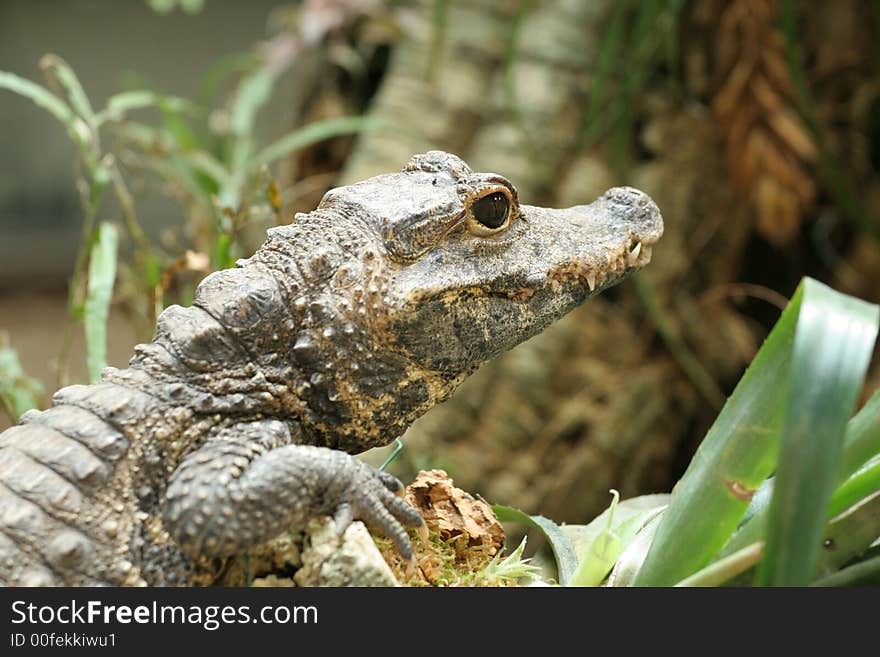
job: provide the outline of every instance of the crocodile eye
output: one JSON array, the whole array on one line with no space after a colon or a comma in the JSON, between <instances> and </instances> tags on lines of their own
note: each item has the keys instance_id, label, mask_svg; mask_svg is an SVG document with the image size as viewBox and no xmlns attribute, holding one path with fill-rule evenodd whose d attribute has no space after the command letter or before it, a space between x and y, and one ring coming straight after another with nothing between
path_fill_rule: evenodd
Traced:
<instances>
[{"instance_id":1,"label":"crocodile eye","mask_svg":"<svg viewBox=\"0 0 880 657\"><path fill-rule=\"evenodd\" d=\"M491 229L496 229L501 227L505 222L507 218L509 207L509 201L506 195L500 192L495 192L484 197L474 202L472 206L472 211L475 219L481 224Z\"/></svg>"},{"instance_id":2,"label":"crocodile eye","mask_svg":"<svg viewBox=\"0 0 880 657\"><path fill-rule=\"evenodd\" d=\"M471 204L469 214L471 230L478 235L486 235L493 234L506 227L510 217L510 199L508 195L500 191L496 191L476 200Z\"/></svg>"}]
</instances>

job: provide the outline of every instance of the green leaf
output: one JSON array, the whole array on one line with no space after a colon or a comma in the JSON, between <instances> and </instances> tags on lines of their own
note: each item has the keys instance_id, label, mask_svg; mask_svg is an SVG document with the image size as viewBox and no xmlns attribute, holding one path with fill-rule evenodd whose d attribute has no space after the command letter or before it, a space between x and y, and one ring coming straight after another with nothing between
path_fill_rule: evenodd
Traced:
<instances>
[{"instance_id":1,"label":"green leaf","mask_svg":"<svg viewBox=\"0 0 880 657\"><path fill-rule=\"evenodd\" d=\"M636 497L617 503L612 510L610 506L586 526L572 525L565 525L561 528L571 539L579 559L578 567L568 585L575 586L598 586L611 570L617 559L644 526L668 505L669 495L657 494Z\"/></svg>"},{"instance_id":2,"label":"green leaf","mask_svg":"<svg viewBox=\"0 0 880 657\"><path fill-rule=\"evenodd\" d=\"M157 104L162 115L164 124L169 133L175 141L178 150L185 151L195 150L201 146L199 139L188 123L180 106L171 99L161 98Z\"/></svg>"},{"instance_id":3,"label":"green leaf","mask_svg":"<svg viewBox=\"0 0 880 657\"><path fill-rule=\"evenodd\" d=\"M880 391L879 389L847 424L842 453L841 463L838 470L837 480L841 485L832 497L829 514L834 515L876 489L871 489L870 477L876 476L869 472L857 477L859 466L865 464L873 455L880 454ZM768 479L754 496L739 528L719 554L719 559L754 542L763 539L766 526L766 520L773 489L773 479Z\"/></svg>"},{"instance_id":4,"label":"green leaf","mask_svg":"<svg viewBox=\"0 0 880 657\"><path fill-rule=\"evenodd\" d=\"M652 516L625 548L615 563L607 582L607 587L629 587L635 585L635 579L643 565L666 510L661 508L656 514Z\"/></svg>"},{"instance_id":5,"label":"green leaf","mask_svg":"<svg viewBox=\"0 0 880 657\"><path fill-rule=\"evenodd\" d=\"M101 370L106 366L107 322L115 277L118 236L117 229L112 224L102 223L98 228L96 239L90 253L88 289L85 305L85 327L87 354L87 361L90 381L94 382L100 379Z\"/></svg>"},{"instance_id":6,"label":"green leaf","mask_svg":"<svg viewBox=\"0 0 880 657\"><path fill-rule=\"evenodd\" d=\"M206 176L210 179L214 186L218 188L232 184L232 178L231 174L221 162L212 155L206 151L200 150L195 150L181 155L181 160L192 169L197 172Z\"/></svg>"},{"instance_id":7,"label":"green leaf","mask_svg":"<svg viewBox=\"0 0 880 657\"><path fill-rule=\"evenodd\" d=\"M72 140L81 148L85 147L88 136L88 128L83 122L71 109L67 104L45 88L31 81L11 73L0 71L0 88L4 88L29 99L38 106L46 110L65 126Z\"/></svg>"},{"instance_id":8,"label":"green leaf","mask_svg":"<svg viewBox=\"0 0 880 657\"><path fill-rule=\"evenodd\" d=\"M880 556L876 556L847 567L812 583L811 586L825 587L854 586L880 586Z\"/></svg>"},{"instance_id":9,"label":"green leaf","mask_svg":"<svg viewBox=\"0 0 880 657\"><path fill-rule=\"evenodd\" d=\"M17 352L5 344L5 340L0 340L0 405L12 421L16 421L25 411L39 407L40 400L44 393L43 388L39 381L27 375L22 368Z\"/></svg>"},{"instance_id":10,"label":"green leaf","mask_svg":"<svg viewBox=\"0 0 880 657\"><path fill-rule=\"evenodd\" d=\"M233 134L239 136L247 136L252 134L257 112L270 98L278 72L262 64L243 77L236 91L235 99L230 112L230 128Z\"/></svg>"},{"instance_id":11,"label":"green leaf","mask_svg":"<svg viewBox=\"0 0 880 657\"><path fill-rule=\"evenodd\" d=\"M829 438L831 449L839 449L839 440L817 416L832 413L842 433L842 421L852 410L853 400L849 393L829 394L819 401L810 393L810 403L802 404L790 394L796 329L810 331L809 325L818 320L832 333L811 350L797 349L797 357L822 364L819 370L799 363L797 372L827 372L829 353L837 354L834 379L852 381L863 376L865 353L870 354L876 323L877 308L835 292L808 277L802 283L704 439L685 474L676 486L648 555L636 579L636 585L673 585L704 567L728 540L742 518L752 494L777 466L780 440L786 420L794 411L788 407L792 402L807 419L804 426L823 426L833 434L816 435L817 441ZM821 498L828 502L827 473L822 473L822 491L810 491L812 511L823 523L826 511L817 512L815 507ZM827 455L836 470L839 456L835 453ZM793 480L790 471L785 484L801 481L799 473ZM816 518L810 518L811 531L815 531ZM847 343L845 350L829 343ZM836 317L831 325L821 318ZM778 542L764 554L777 549ZM804 550L815 550L815 546L806 546Z\"/></svg>"},{"instance_id":12,"label":"green leaf","mask_svg":"<svg viewBox=\"0 0 880 657\"><path fill-rule=\"evenodd\" d=\"M290 132L262 150L252 159L249 168L256 171L260 166L270 163L287 155L292 152L323 140L342 135L384 129L390 129L390 124L383 120L372 117L339 117L314 122Z\"/></svg>"},{"instance_id":13,"label":"green leaf","mask_svg":"<svg viewBox=\"0 0 880 657\"><path fill-rule=\"evenodd\" d=\"M219 233L216 239L215 248L214 269L226 269L234 266L234 259L231 253L232 245L232 240L231 236L225 233Z\"/></svg>"},{"instance_id":14,"label":"green leaf","mask_svg":"<svg viewBox=\"0 0 880 657\"><path fill-rule=\"evenodd\" d=\"M877 390L859 412L848 422L840 466L839 482L853 474L860 467L875 455L880 454L880 390Z\"/></svg>"},{"instance_id":15,"label":"green leaf","mask_svg":"<svg viewBox=\"0 0 880 657\"><path fill-rule=\"evenodd\" d=\"M811 575L817 572L820 577L827 576L836 571L856 557L864 553L880 536L880 489L834 518L823 531L817 544L821 548L817 560L817 566Z\"/></svg>"},{"instance_id":16,"label":"green leaf","mask_svg":"<svg viewBox=\"0 0 880 657\"><path fill-rule=\"evenodd\" d=\"M108 99L106 107L95 115L95 125L100 125L107 121L122 121L127 113L141 109L157 107L164 105L167 109L179 112L194 112L196 109L194 105L185 99L172 96L165 96L149 90L132 90L113 95Z\"/></svg>"},{"instance_id":17,"label":"green leaf","mask_svg":"<svg viewBox=\"0 0 880 657\"><path fill-rule=\"evenodd\" d=\"M48 70L64 89L67 95L70 105L75 112L87 122L90 126L94 125L95 114L90 102L82 86L72 68L61 58L53 54L47 54L40 59L40 69Z\"/></svg>"},{"instance_id":18,"label":"green leaf","mask_svg":"<svg viewBox=\"0 0 880 657\"><path fill-rule=\"evenodd\" d=\"M552 521L542 516L531 516L516 508L500 505L493 505L492 509L500 521L522 523L537 528L542 531L547 539L556 558L557 570L560 584L565 585L570 581L577 565L577 557L572 542L562 529Z\"/></svg>"},{"instance_id":19,"label":"green leaf","mask_svg":"<svg viewBox=\"0 0 880 657\"><path fill-rule=\"evenodd\" d=\"M537 578L540 569L532 564L529 559L523 559L523 555L526 545L526 536L523 539L515 550L507 557L501 560L502 551L497 552L486 567L484 572L489 577L500 581L500 579L514 581L525 579L533 580Z\"/></svg>"},{"instance_id":20,"label":"green leaf","mask_svg":"<svg viewBox=\"0 0 880 657\"><path fill-rule=\"evenodd\" d=\"M837 515L866 497L880 490L880 457L866 465L843 483L832 495L829 510L829 515Z\"/></svg>"},{"instance_id":21,"label":"green leaf","mask_svg":"<svg viewBox=\"0 0 880 657\"><path fill-rule=\"evenodd\" d=\"M756 583L780 586L804 586L813 580L830 498L834 489L847 420L852 413L868 367L877 333L880 310L877 306L839 293L807 278L803 284L806 301L800 310L794 345L786 418L767 524L764 557L758 567Z\"/></svg>"}]
</instances>

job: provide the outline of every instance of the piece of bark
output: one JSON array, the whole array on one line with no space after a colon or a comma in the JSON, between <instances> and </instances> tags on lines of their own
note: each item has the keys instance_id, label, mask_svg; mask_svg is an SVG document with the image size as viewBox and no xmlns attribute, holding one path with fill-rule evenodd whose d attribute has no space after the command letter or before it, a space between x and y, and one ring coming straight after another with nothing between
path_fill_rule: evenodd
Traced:
<instances>
[{"instance_id":1,"label":"piece of bark","mask_svg":"<svg viewBox=\"0 0 880 657\"><path fill-rule=\"evenodd\" d=\"M453 481L444 470L420 471L415 480L407 487L405 496L407 501L415 507L423 517L429 528L436 529L444 542L451 542L458 539L465 541L468 547L483 546L487 554L494 555L503 545L504 533L500 523L489 505L466 492L454 486Z\"/></svg>"}]
</instances>

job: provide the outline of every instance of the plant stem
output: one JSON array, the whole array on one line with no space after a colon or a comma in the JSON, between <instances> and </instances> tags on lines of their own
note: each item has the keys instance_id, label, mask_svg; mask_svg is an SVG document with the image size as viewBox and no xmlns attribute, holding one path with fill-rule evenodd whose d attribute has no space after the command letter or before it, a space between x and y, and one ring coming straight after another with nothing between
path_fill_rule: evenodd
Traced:
<instances>
[{"instance_id":1,"label":"plant stem","mask_svg":"<svg viewBox=\"0 0 880 657\"><path fill-rule=\"evenodd\" d=\"M757 564L762 558L764 545L763 540L749 545L730 555L705 567L699 571L675 584L676 587L707 587L718 586L732 579Z\"/></svg>"},{"instance_id":2,"label":"plant stem","mask_svg":"<svg viewBox=\"0 0 880 657\"><path fill-rule=\"evenodd\" d=\"M85 202L85 214L82 227L79 250L77 254L75 266L70 281L68 291L67 316L56 366L56 388L60 388L67 384L70 350L74 327L79 323L85 290L85 278L90 246L94 233L94 226L97 212L103 192L106 187L105 183L92 178L89 184L88 196Z\"/></svg>"}]
</instances>

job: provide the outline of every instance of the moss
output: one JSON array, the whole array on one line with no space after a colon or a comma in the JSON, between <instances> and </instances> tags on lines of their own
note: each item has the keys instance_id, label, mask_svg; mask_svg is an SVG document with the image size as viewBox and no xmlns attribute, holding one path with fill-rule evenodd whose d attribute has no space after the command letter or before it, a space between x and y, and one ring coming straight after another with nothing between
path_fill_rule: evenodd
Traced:
<instances>
[{"instance_id":1,"label":"moss","mask_svg":"<svg viewBox=\"0 0 880 657\"><path fill-rule=\"evenodd\" d=\"M412 562L403 559L397 552L392 541L386 538L374 536L374 540L399 582L404 586L468 586L489 587L514 586L518 583L509 577L497 576L486 570L493 557L483 545L469 546L466 538L459 536L444 542L438 530L430 530L426 541L413 534L414 557Z\"/></svg>"}]
</instances>

